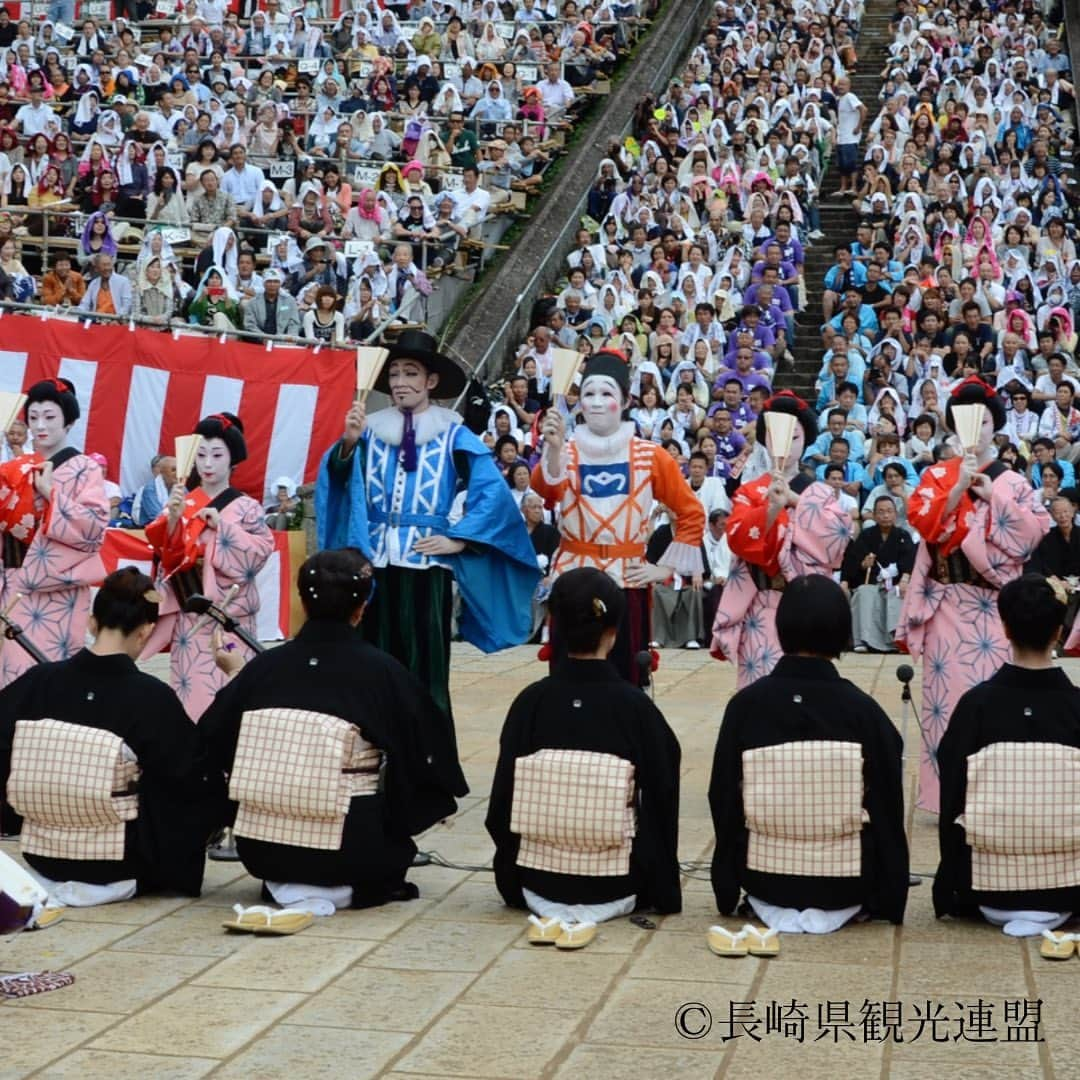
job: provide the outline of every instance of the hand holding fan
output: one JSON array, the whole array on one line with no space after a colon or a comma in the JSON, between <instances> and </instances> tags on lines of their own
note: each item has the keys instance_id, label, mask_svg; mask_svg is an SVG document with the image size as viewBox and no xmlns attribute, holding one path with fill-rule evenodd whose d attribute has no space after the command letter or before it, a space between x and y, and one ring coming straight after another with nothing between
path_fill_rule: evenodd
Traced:
<instances>
[{"instance_id":1,"label":"hand holding fan","mask_svg":"<svg viewBox=\"0 0 1080 1080\"><path fill-rule=\"evenodd\" d=\"M0 392L0 429L0 433L6 433L14 421L19 419L27 399L26 394L15 392Z\"/></svg>"},{"instance_id":2,"label":"hand holding fan","mask_svg":"<svg viewBox=\"0 0 1080 1080\"><path fill-rule=\"evenodd\" d=\"M180 482L186 483L194 468L198 449L202 441L202 436L197 434L178 436L175 440L175 452L177 477Z\"/></svg>"},{"instance_id":3,"label":"hand holding fan","mask_svg":"<svg viewBox=\"0 0 1080 1080\"><path fill-rule=\"evenodd\" d=\"M359 346L357 350L357 400L361 403L365 402L377 379L390 353L385 347Z\"/></svg>"}]
</instances>

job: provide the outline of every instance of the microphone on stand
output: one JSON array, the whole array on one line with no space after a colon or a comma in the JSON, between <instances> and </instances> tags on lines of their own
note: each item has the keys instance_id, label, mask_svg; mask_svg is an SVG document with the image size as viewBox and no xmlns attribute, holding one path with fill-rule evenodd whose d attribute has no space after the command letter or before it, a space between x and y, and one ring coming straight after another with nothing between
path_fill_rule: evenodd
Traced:
<instances>
[{"instance_id":1,"label":"microphone on stand","mask_svg":"<svg viewBox=\"0 0 1080 1080\"><path fill-rule=\"evenodd\" d=\"M909 664L900 664L896 670L896 676L902 685L901 701L902 705L901 730L903 751L902 756L902 772L906 762L907 733L909 710L912 704L911 683L915 673L913 667ZM922 881L921 875L909 874L909 887L920 885Z\"/></svg>"},{"instance_id":2,"label":"microphone on stand","mask_svg":"<svg viewBox=\"0 0 1080 1080\"><path fill-rule=\"evenodd\" d=\"M265 646L246 630L221 607L216 604L207 597L200 594L192 594L183 604L184 613L203 615L214 621L225 631L237 637L254 652L261 653L266 651Z\"/></svg>"},{"instance_id":3,"label":"microphone on stand","mask_svg":"<svg viewBox=\"0 0 1080 1080\"><path fill-rule=\"evenodd\" d=\"M639 684L650 696L654 698L654 689L652 677L652 654L650 650L644 649L636 653L634 660L639 672Z\"/></svg>"}]
</instances>

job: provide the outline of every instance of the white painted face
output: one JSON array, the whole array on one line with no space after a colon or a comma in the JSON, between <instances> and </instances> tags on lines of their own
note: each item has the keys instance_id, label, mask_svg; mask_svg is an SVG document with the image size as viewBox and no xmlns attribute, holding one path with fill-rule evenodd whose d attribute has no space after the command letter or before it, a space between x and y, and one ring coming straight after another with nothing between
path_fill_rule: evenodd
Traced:
<instances>
[{"instance_id":1,"label":"white painted face","mask_svg":"<svg viewBox=\"0 0 1080 1080\"><path fill-rule=\"evenodd\" d=\"M231 455L225 442L219 438L204 438L199 445L196 455L196 466L202 481L205 485L212 487L220 483L227 482L231 469Z\"/></svg>"},{"instance_id":2,"label":"white painted face","mask_svg":"<svg viewBox=\"0 0 1080 1080\"><path fill-rule=\"evenodd\" d=\"M32 404L28 407L27 419L35 451L47 458L64 447L69 429L65 426L62 409L57 403L45 401Z\"/></svg>"},{"instance_id":3,"label":"white painted face","mask_svg":"<svg viewBox=\"0 0 1080 1080\"><path fill-rule=\"evenodd\" d=\"M601 436L612 435L618 428L621 422L623 407L622 393L615 381L607 376L595 375L586 379L582 387L581 405L586 424L591 433Z\"/></svg>"}]
</instances>

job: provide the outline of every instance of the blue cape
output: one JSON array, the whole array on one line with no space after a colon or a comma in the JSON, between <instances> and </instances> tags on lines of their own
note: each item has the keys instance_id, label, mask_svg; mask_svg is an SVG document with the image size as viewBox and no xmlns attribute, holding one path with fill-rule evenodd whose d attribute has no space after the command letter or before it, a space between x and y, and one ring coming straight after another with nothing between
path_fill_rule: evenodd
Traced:
<instances>
[{"instance_id":1,"label":"blue cape","mask_svg":"<svg viewBox=\"0 0 1080 1080\"><path fill-rule=\"evenodd\" d=\"M455 433L452 450L469 454L470 466L464 517L445 532L450 538L464 541L467 546L460 554L440 557L450 565L461 595L460 633L465 640L487 653L525 643L531 632L531 602L540 574L534 550L520 511L489 450L468 430L460 426ZM322 458L316 486L315 501L318 549L353 546L372 558L362 457L353 462L347 489L331 480L329 458L337 449L337 444ZM367 451L363 439L356 450L358 455Z\"/></svg>"}]
</instances>

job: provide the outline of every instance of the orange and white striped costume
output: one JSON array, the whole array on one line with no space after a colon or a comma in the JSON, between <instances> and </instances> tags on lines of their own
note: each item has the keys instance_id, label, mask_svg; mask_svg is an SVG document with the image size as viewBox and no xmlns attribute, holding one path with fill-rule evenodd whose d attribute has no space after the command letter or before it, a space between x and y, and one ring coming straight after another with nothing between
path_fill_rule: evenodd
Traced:
<instances>
[{"instance_id":1,"label":"orange and white striped costume","mask_svg":"<svg viewBox=\"0 0 1080 1080\"><path fill-rule=\"evenodd\" d=\"M607 572L621 587L626 588L625 571L644 562L650 513L655 500L667 507L673 520L673 541L658 563L688 578L704 572L700 551L705 525L705 511L671 456L657 444L635 437L633 424L625 421L612 436L598 436L582 425L562 451L562 473L558 476L549 475L546 455L533 469L531 487L547 501L559 505L562 538L552 568L552 575L585 566Z\"/></svg>"}]
</instances>

